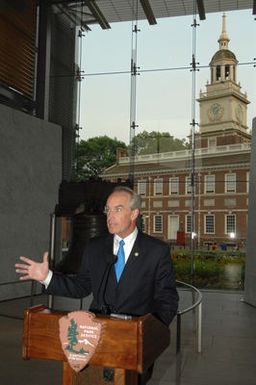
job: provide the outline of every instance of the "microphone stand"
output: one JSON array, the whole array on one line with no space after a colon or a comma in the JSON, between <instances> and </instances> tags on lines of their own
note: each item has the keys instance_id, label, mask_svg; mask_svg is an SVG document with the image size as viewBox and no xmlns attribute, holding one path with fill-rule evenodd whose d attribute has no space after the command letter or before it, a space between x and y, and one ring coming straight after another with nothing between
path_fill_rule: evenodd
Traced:
<instances>
[{"instance_id":1,"label":"microphone stand","mask_svg":"<svg viewBox=\"0 0 256 385\"><path fill-rule=\"evenodd\" d=\"M103 304L101 308L101 313L107 315L111 313L111 310L109 305L106 300L106 293L107 285L109 278L110 273L112 266L116 263L117 259L117 256L115 255L111 255L108 257L107 266L104 272L101 283L100 284L97 297L97 302L99 305L99 298L101 290L103 287L102 294L102 300Z\"/></svg>"}]
</instances>

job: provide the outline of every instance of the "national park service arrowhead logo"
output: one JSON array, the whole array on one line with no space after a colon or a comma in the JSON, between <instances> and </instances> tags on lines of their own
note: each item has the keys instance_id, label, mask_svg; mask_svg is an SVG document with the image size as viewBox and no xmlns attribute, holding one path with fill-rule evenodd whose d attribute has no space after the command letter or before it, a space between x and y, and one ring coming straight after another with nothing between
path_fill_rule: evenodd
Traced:
<instances>
[{"instance_id":1,"label":"national park service arrowhead logo","mask_svg":"<svg viewBox=\"0 0 256 385\"><path fill-rule=\"evenodd\" d=\"M95 321L95 315L92 313L84 311L74 311L59 319L59 329L61 345L64 352L71 367L77 372L81 371L86 366L93 355L99 342L101 333L101 323Z\"/></svg>"}]
</instances>

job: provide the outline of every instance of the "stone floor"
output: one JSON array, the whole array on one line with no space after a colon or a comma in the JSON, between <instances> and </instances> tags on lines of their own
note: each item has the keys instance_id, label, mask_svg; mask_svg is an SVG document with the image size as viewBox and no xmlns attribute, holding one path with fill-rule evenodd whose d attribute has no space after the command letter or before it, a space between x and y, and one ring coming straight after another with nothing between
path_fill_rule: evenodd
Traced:
<instances>
[{"instance_id":1,"label":"stone floor","mask_svg":"<svg viewBox=\"0 0 256 385\"><path fill-rule=\"evenodd\" d=\"M197 353L196 322L196 315L192 312L182 315L181 352L176 355L176 319L171 326L172 341L169 347L156 362L154 373L148 385L256 385L256 308L244 303L242 299L243 292L217 291L202 291L203 296L202 353ZM0 303L0 385L61 385L61 375L62 367L59 362L32 359L24 362L21 355L22 347L23 310L31 305L29 297ZM191 293L183 289L180 293L180 307L184 308L191 304ZM39 296L34 298L34 303L46 303L46 297Z\"/></svg>"}]
</instances>

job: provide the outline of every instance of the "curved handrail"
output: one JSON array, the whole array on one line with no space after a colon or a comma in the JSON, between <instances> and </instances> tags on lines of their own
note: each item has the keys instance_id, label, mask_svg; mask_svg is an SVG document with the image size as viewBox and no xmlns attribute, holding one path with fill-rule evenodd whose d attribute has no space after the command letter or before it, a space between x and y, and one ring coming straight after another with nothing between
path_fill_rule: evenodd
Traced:
<instances>
[{"instance_id":1,"label":"curved handrail","mask_svg":"<svg viewBox=\"0 0 256 385\"><path fill-rule=\"evenodd\" d=\"M192 310L198 306L202 301L202 294L199 289L192 285L184 282L182 281L176 280L176 283L182 284L182 285L190 288L195 291L198 295L198 298L196 302L191 306L187 308L182 310L178 310L179 315L180 314L184 314Z\"/></svg>"},{"instance_id":2,"label":"curved handrail","mask_svg":"<svg viewBox=\"0 0 256 385\"><path fill-rule=\"evenodd\" d=\"M201 347L202 325L202 294L199 289L192 285L182 281L176 280L176 283L180 284L191 289L195 292L196 292L198 296L197 301L190 306L182 310L178 310L177 313L177 321L176 342L176 353L179 353L181 345L181 316L186 313L195 309L198 308L198 321L197 326L198 348L198 352L201 352Z\"/></svg>"},{"instance_id":3,"label":"curved handrail","mask_svg":"<svg viewBox=\"0 0 256 385\"><path fill-rule=\"evenodd\" d=\"M198 296L197 301L190 306L184 309L180 310L177 311L177 319L176 342L176 353L179 353L181 345L181 316L186 313L193 310L193 309L198 308L198 322L197 326L198 346L198 352L201 352L201 346L202 324L202 311L201 307L202 303L202 293L196 287L192 285L182 281L176 280L176 283L182 285L191 289L198 294ZM10 285L11 284L18 284L25 283L24 281L16 280L18 281L14 281L4 282L0 283L0 286ZM33 303L33 298L34 284L32 280L31 295L30 300L31 302L31 306Z\"/></svg>"}]
</instances>

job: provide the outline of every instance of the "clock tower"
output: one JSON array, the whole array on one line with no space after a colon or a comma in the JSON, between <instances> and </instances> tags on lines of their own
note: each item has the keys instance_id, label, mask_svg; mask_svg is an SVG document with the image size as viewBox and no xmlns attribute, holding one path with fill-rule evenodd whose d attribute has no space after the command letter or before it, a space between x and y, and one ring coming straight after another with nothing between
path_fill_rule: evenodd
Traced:
<instances>
[{"instance_id":1,"label":"clock tower","mask_svg":"<svg viewBox=\"0 0 256 385\"><path fill-rule=\"evenodd\" d=\"M213 55L210 64L211 81L206 84L206 92L201 91L199 99L197 99L200 104L200 127L199 134L201 143L200 147L208 147L209 143L213 143L215 137L215 145L224 145L236 143L242 143L250 141L251 136L248 132L247 121L247 106L250 102L248 101L246 93L242 93L240 84L237 81L237 66L238 62L234 53L230 51L228 47L229 39L226 30L226 17L224 13L222 20L222 31L218 40L219 46L219 50Z\"/></svg>"}]
</instances>

